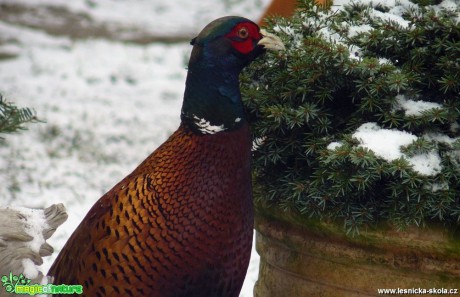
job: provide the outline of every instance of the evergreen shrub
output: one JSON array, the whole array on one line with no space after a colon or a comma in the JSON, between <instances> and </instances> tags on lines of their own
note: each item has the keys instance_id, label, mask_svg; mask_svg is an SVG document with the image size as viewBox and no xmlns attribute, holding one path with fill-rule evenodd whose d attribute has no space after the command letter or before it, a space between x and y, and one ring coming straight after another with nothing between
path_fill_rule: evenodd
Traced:
<instances>
[{"instance_id":1,"label":"evergreen shrub","mask_svg":"<svg viewBox=\"0 0 460 297\"><path fill-rule=\"evenodd\" d=\"M300 0L298 10L292 18L281 18L270 20L267 30L280 36L286 45L286 51L280 54L267 53L268 57L252 64L242 75L242 90L254 137L255 198L275 205L281 209L299 211L308 217L343 222L347 232L356 233L362 228L384 222L390 222L401 228L411 225L423 225L428 222L440 222L454 228L460 226L460 53L459 7L448 0L441 1L352 2L340 8L321 9L310 0Z\"/></svg>"},{"instance_id":2,"label":"evergreen shrub","mask_svg":"<svg viewBox=\"0 0 460 297\"><path fill-rule=\"evenodd\" d=\"M6 134L15 133L19 131L25 129L25 124L31 122L36 122L38 121L34 111L29 108L19 108L15 105L7 100L0 94L0 141L3 140L2 134Z\"/></svg>"}]
</instances>

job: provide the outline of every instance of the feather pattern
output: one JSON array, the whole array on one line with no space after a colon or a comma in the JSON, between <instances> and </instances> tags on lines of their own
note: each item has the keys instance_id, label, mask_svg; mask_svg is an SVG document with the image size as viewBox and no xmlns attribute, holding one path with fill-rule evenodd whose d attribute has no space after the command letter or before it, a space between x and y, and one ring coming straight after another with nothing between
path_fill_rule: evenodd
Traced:
<instances>
[{"instance_id":1,"label":"feather pattern","mask_svg":"<svg viewBox=\"0 0 460 297\"><path fill-rule=\"evenodd\" d=\"M86 296L142 296L237 296L241 287L233 286L243 282L249 260L252 241L253 214L251 197L250 160L251 141L247 125L233 133L224 132L214 135L195 135L183 124L171 137L136 169L95 204L79 228L88 232L75 232L51 269L49 274L56 277L55 283L82 284Z\"/></svg>"}]
</instances>

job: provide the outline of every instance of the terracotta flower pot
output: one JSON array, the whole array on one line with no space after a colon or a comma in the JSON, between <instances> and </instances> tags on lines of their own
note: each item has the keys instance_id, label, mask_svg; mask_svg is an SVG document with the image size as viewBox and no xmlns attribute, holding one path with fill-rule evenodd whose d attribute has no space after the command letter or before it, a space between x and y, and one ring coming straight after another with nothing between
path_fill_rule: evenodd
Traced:
<instances>
[{"instance_id":1,"label":"terracotta flower pot","mask_svg":"<svg viewBox=\"0 0 460 297\"><path fill-rule=\"evenodd\" d=\"M270 4L267 8L262 16L259 21L259 25L266 26L267 24L265 21L266 18L274 16L289 17L293 15L296 8L298 4L298 0L272 0ZM333 1L329 0L315 0L316 4L320 6L331 6Z\"/></svg>"},{"instance_id":2,"label":"terracotta flower pot","mask_svg":"<svg viewBox=\"0 0 460 297\"><path fill-rule=\"evenodd\" d=\"M307 220L301 216L258 205L256 215L256 247L261 258L259 277L254 290L254 296L260 297L351 296L380 296L378 289L391 289L410 290L437 289L437 292L453 293L456 288L460 296L460 239L441 227L419 228L410 228L404 231L399 231L389 227L363 231L356 237L347 236L342 226L336 224ZM401 295L405 292L399 291Z\"/></svg>"}]
</instances>

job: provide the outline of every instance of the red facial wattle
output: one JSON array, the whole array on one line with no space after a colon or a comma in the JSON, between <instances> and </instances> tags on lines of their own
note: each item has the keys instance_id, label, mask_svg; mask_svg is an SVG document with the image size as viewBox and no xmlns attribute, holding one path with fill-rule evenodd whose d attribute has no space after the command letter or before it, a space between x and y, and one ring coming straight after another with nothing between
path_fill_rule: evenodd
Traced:
<instances>
[{"instance_id":1,"label":"red facial wattle","mask_svg":"<svg viewBox=\"0 0 460 297\"><path fill-rule=\"evenodd\" d=\"M234 49L243 54L247 54L252 51L255 47L257 43L262 37L259 31L259 27L256 24L248 22L242 22L233 28L231 32L224 36L231 40L232 45Z\"/></svg>"}]
</instances>

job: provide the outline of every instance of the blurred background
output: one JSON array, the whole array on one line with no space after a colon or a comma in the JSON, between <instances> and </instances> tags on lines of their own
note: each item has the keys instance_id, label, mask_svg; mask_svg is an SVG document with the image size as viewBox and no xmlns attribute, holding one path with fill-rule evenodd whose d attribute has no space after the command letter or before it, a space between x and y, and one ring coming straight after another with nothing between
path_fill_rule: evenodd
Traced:
<instances>
[{"instance_id":1,"label":"blurred background","mask_svg":"<svg viewBox=\"0 0 460 297\"><path fill-rule=\"evenodd\" d=\"M70 218L49 241L56 253L43 264L42 271L46 272L67 239L97 199L131 171L178 127L188 57L191 49L189 42L209 21L225 15L241 15L257 22L269 4L270 0L204 0L198 1L134 0L0 0L0 93L8 100L19 106L32 108L41 122L27 125L29 129L18 134L8 135L0 143L0 205L14 205L38 208L61 202L66 206ZM250 268L241 296L250 297L258 271L258 257L254 251Z\"/></svg>"}]
</instances>

